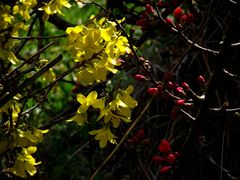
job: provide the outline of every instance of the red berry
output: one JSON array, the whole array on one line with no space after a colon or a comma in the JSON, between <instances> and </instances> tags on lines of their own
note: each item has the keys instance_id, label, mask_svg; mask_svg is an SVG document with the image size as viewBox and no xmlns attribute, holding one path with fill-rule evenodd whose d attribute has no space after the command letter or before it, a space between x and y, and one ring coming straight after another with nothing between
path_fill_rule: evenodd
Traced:
<instances>
[{"instance_id":1,"label":"red berry","mask_svg":"<svg viewBox=\"0 0 240 180\"><path fill-rule=\"evenodd\" d=\"M173 14L176 19L180 19L183 14L183 10L179 7L178 7L174 10Z\"/></svg>"},{"instance_id":2,"label":"red berry","mask_svg":"<svg viewBox=\"0 0 240 180\"><path fill-rule=\"evenodd\" d=\"M160 164L164 162L165 160L165 158L160 156L153 156L152 159L153 162Z\"/></svg>"},{"instance_id":3,"label":"red berry","mask_svg":"<svg viewBox=\"0 0 240 180\"><path fill-rule=\"evenodd\" d=\"M160 9L164 7L162 0L159 0L157 4L157 7Z\"/></svg>"},{"instance_id":4,"label":"red berry","mask_svg":"<svg viewBox=\"0 0 240 180\"><path fill-rule=\"evenodd\" d=\"M154 14L154 9L151 5L147 4L146 4L145 8L147 13L152 14Z\"/></svg>"},{"instance_id":5,"label":"red berry","mask_svg":"<svg viewBox=\"0 0 240 180\"><path fill-rule=\"evenodd\" d=\"M161 152L165 153L169 153L171 151L171 147L169 141L168 141L164 139L165 140L162 140L158 147L158 150Z\"/></svg>"},{"instance_id":6,"label":"red berry","mask_svg":"<svg viewBox=\"0 0 240 180\"><path fill-rule=\"evenodd\" d=\"M141 129L141 131L140 129L136 135L136 136L138 139L142 139L146 136L145 135L144 129Z\"/></svg>"},{"instance_id":7,"label":"red berry","mask_svg":"<svg viewBox=\"0 0 240 180\"><path fill-rule=\"evenodd\" d=\"M205 78L204 77L200 75L199 77L198 75L198 79L197 79L199 84L202 86L205 85Z\"/></svg>"},{"instance_id":8,"label":"red berry","mask_svg":"<svg viewBox=\"0 0 240 180\"><path fill-rule=\"evenodd\" d=\"M177 92L183 94L184 92L183 88L181 87L177 87L176 90Z\"/></svg>"},{"instance_id":9,"label":"red berry","mask_svg":"<svg viewBox=\"0 0 240 180\"><path fill-rule=\"evenodd\" d=\"M172 153L168 155L167 160L168 163L173 164L174 163L176 159L174 155L174 153L173 155Z\"/></svg>"},{"instance_id":10,"label":"red berry","mask_svg":"<svg viewBox=\"0 0 240 180\"><path fill-rule=\"evenodd\" d=\"M192 13L190 13L189 15L188 13L187 20L189 23L193 23L194 19L194 17Z\"/></svg>"},{"instance_id":11,"label":"red berry","mask_svg":"<svg viewBox=\"0 0 240 180\"><path fill-rule=\"evenodd\" d=\"M165 20L166 24L167 25L171 27L175 25L174 24L172 20L172 19L167 17Z\"/></svg>"},{"instance_id":12,"label":"red berry","mask_svg":"<svg viewBox=\"0 0 240 180\"><path fill-rule=\"evenodd\" d=\"M172 90L174 89L174 86L172 82L170 81L168 81L167 86L166 84L167 89Z\"/></svg>"},{"instance_id":13,"label":"red berry","mask_svg":"<svg viewBox=\"0 0 240 180\"><path fill-rule=\"evenodd\" d=\"M148 88L148 90L147 91L150 96L152 96L158 93L158 88Z\"/></svg>"},{"instance_id":14,"label":"red berry","mask_svg":"<svg viewBox=\"0 0 240 180\"><path fill-rule=\"evenodd\" d=\"M159 174L166 174L171 168L171 166L164 166L162 167L161 168L159 172L161 173Z\"/></svg>"},{"instance_id":15,"label":"red berry","mask_svg":"<svg viewBox=\"0 0 240 180\"><path fill-rule=\"evenodd\" d=\"M147 78L144 76L140 74L136 74L134 77L136 80L141 81L145 81Z\"/></svg>"},{"instance_id":16,"label":"red berry","mask_svg":"<svg viewBox=\"0 0 240 180\"><path fill-rule=\"evenodd\" d=\"M182 20L180 21L184 23L188 22L188 17L185 13L184 15L182 15L180 20Z\"/></svg>"},{"instance_id":17,"label":"red berry","mask_svg":"<svg viewBox=\"0 0 240 180\"><path fill-rule=\"evenodd\" d=\"M181 153L177 152L172 153L174 154L175 158L177 158L181 155L179 154Z\"/></svg>"},{"instance_id":18,"label":"red berry","mask_svg":"<svg viewBox=\"0 0 240 180\"><path fill-rule=\"evenodd\" d=\"M147 21L147 19L145 18L141 18L143 19L139 19L136 23L137 27L138 26L144 27L146 25Z\"/></svg>"},{"instance_id":19,"label":"red berry","mask_svg":"<svg viewBox=\"0 0 240 180\"><path fill-rule=\"evenodd\" d=\"M176 105L181 106L183 106L185 104L185 100L184 99L180 99L176 101Z\"/></svg>"},{"instance_id":20,"label":"red berry","mask_svg":"<svg viewBox=\"0 0 240 180\"><path fill-rule=\"evenodd\" d=\"M185 90L190 90L190 89L189 85L185 82L182 82L181 85Z\"/></svg>"},{"instance_id":21,"label":"red berry","mask_svg":"<svg viewBox=\"0 0 240 180\"><path fill-rule=\"evenodd\" d=\"M146 146L150 145L150 140L147 138L145 138L142 143Z\"/></svg>"}]
</instances>

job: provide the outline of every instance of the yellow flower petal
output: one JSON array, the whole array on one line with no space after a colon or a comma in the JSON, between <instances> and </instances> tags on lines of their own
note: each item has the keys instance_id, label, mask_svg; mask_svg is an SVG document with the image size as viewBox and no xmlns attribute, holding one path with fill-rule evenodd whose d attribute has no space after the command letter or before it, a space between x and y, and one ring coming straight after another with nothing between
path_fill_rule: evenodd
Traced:
<instances>
[{"instance_id":1,"label":"yellow flower petal","mask_svg":"<svg viewBox=\"0 0 240 180\"><path fill-rule=\"evenodd\" d=\"M80 94L78 94L77 97L78 102L81 104L85 104L86 102L86 97L84 95Z\"/></svg>"},{"instance_id":2,"label":"yellow flower petal","mask_svg":"<svg viewBox=\"0 0 240 180\"><path fill-rule=\"evenodd\" d=\"M85 105L87 104L81 104L83 105L79 105L81 106L79 107L77 112L80 114L86 113L87 110L89 106Z\"/></svg>"},{"instance_id":3,"label":"yellow flower petal","mask_svg":"<svg viewBox=\"0 0 240 180\"><path fill-rule=\"evenodd\" d=\"M36 174L37 170L33 165L28 162L25 163L25 168L28 173L32 176L35 174Z\"/></svg>"},{"instance_id":4,"label":"yellow flower petal","mask_svg":"<svg viewBox=\"0 0 240 180\"><path fill-rule=\"evenodd\" d=\"M93 92L89 93L88 97L87 95L86 103L88 106L93 104L96 102L94 102L97 98L97 92L95 91L91 91Z\"/></svg>"},{"instance_id":5,"label":"yellow flower petal","mask_svg":"<svg viewBox=\"0 0 240 180\"><path fill-rule=\"evenodd\" d=\"M11 168L11 172L18 176L23 177L21 178L26 178L27 176L25 170L24 162L18 160L17 159L13 168Z\"/></svg>"},{"instance_id":6,"label":"yellow flower petal","mask_svg":"<svg viewBox=\"0 0 240 180\"><path fill-rule=\"evenodd\" d=\"M35 146L31 146L26 149L28 154L32 154L36 152L37 151L37 147Z\"/></svg>"}]
</instances>

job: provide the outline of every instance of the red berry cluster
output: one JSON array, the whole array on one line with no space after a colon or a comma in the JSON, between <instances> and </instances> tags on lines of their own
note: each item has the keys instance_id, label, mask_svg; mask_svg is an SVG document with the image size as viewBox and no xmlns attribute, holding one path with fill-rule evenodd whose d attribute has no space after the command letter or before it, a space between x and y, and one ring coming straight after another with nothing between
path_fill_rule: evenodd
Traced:
<instances>
[{"instance_id":1,"label":"red berry cluster","mask_svg":"<svg viewBox=\"0 0 240 180\"><path fill-rule=\"evenodd\" d=\"M170 15L164 19L166 24L167 25L171 27L180 28L185 24L193 23L194 19L194 18L193 14L189 12L188 8L185 8L188 6L185 6L183 1L179 0L170 0L172 1L164 0L159 0L157 4L158 9L162 12L165 12L169 11L168 15ZM174 9L172 13L171 9ZM173 16L173 19L169 17Z\"/></svg>"},{"instance_id":2,"label":"red berry cluster","mask_svg":"<svg viewBox=\"0 0 240 180\"><path fill-rule=\"evenodd\" d=\"M150 24L150 21L152 16L155 16L155 11L153 7L152 5L151 7L151 5L147 3L145 7L145 11L140 15L140 20L139 18L136 22L136 25L141 27L142 31L145 31L146 27L147 29Z\"/></svg>"},{"instance_id":3,"label":"red berry cluster","mask_svg":"<svg viewBox=\"0 0 240 180\"><path fill-rule=\"evenodd\" d=\"M145 138L145 133L144 129L140 129L137 133L128 140L129 143L132 144L137 145L142 144L146 146L148 146L150 144L150 140L147 138Z\"/></svg>"},{"instance_id":4,"label":"red berry cluster","mask_svg":"<svg viewBox=\"0 0 240 180\"><path fill-rule=\"evenodd\" d=\"M157 23L153 23L154 19L156 19L160 11L160 14L164 14L166 26L161 28L165 29L167 27L173 27L177 29L181 29L184 25L189 24L194 22L194 16L187 7L187 3L182 0L160 0L156 3L154 7L153 6L151 1L147 1L145 0L145 11L140 15L140 19L136 20L136 25L140 26L143 32L147 29L151 29L152 24L156 24ZM157 9L153 8L157 6Z\"/></svg>"},{"instance_id":5,"label":"red berry cluster","mask_svg":"<svg viewBox=\"0 0 240 180\"><path fill-rule=\"evenodd\" d=\"M173 15L177 23L185 24L186 23L192 23L194 20L193 14L191 13L187 14L183 12L185 11L180 7L178 7L173 11Z\"/></svg>"},{"instance_id":6,"label":"red berry cluster","mask_svg":"<svg viewBox=\"0 0 240 180\"><path fill-rule=\"evenodd\" d=\"M176 162L176 161L180 154L178 153L180 152L172 152L171 147L171 146L168 140L164 139L163 139L158 146L158 151L162 154L160 155L156 155L152 157L152 161L157 164L160 165L161 165L160 172L160 174L164 174L168 172L169 172L170 168L171 170L173 166Z\"/></svg>"},{"instance_id":7,"label":"red berry cluster","mask_svg":"<svg viewBox=\"0 0 240 180\"><path fill-rule=\"evenodd\" d=\"M175 100L176 107L177 106L184 106L191 107L192 105L191 103L187 103L187 99L188 99L186 92L191 90L190 87L187 82L182 82L180 87L179 84L175 82L175 83L170 82L172 81L168 81L165 85L166 88L169 92L174 94L176 98L177 97L179 98Z\"/></svg>"},{"instance_id":8,"label":"red berry cluster","mask_svg":"<svg viewBox=\"0 0 240 180\"><path fill-rule=\"evenodd\" d=\"M199 75L197 81L198 79L198 82L200 86L204 86L206 82L205 83L205 78L201 75Z\"/></svg>"}]
</instances>

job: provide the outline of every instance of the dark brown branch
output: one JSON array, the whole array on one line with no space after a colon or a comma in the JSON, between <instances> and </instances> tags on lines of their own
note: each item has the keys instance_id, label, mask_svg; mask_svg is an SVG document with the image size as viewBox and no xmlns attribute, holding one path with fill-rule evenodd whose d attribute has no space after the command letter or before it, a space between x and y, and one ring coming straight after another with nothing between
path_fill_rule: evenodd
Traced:
<instances>
[{"instance_id":1,"label":"dark brown branch","mask_svg":"<svg viewBox=\"0 0 240 180\"><path fill-rule=\"evenodd\" d=\"M20 84L18 88L14 89L14 91L2 97L4 98L0 99L0 107L1 107L11 99L17 94L22 92L25 88L31 84L38 78L42 75L53 66L61 60L62 60L62 55L59 55L59 56L50 62L42 68L32 76L29 78L25 79L25 81L24 82Z\"/></svg>"},{"instance_id":2,"label":"dark brown branch","mask_svg":"<svg viewBox=\"0 0 240 180\"><path fill-rule=\"evenodd\" d=\"M65 31L68 27L72 27L76 26L76 25L69 22L61 18L57 15L52 15L51 17L50 15L48 21L56 26L57 28Z\"/></svg>"},{"instance_id":3,"label":"dark brown branch","mask_svg":"<svg viewBox=\"0 0 240 180\"><path fill-rule=\"evenodd\" d=\"M71 105L69 105L71 106L57 116L51 120L47 122L43 125L40 127L38 128L44 130L46 129L50 129L53 126L57 124L67 120L74 116L78 107L78 103L76 102L75 102Z\"/></svg>"}]
</instances>

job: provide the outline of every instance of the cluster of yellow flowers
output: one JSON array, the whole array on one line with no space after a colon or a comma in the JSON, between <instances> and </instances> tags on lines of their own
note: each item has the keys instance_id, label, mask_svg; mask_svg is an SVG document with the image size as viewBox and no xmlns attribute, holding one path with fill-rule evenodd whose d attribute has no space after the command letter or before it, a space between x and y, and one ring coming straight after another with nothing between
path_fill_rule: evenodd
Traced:
<instances>
[{"instance_id":1,"label":"cluster of yellow flowers","mask_svg":"<svg viewBox=\"0 0 240 180\"><path fill-rule=\"evenodd\" d=\"M19 30L25 30L29 27L23 22L27 22L31 18L30 13L34 11L34 8L38 6L37 4L37 0L17 0L13 7L7 4L4 4L0 3L0 55L0 59L2 59L6 61L10 61L13 64L17 64L19 61L15 55L14 56L13 50L12 50L17 43L17 41L11 38L9 38L11 34L11 36L18 36L19 32ZM70 0L51 0L51 1L47 3L41 2L40 6L41 7L37 10L44 11L43 18L45 20L47 20L50 14L51 15L57 13L63 15L62 11L61 11L63 6L64 7L70 8L72 6L67 2Z\"/></svg>"},{"instance_id":2,"label":"cluster of yellow flowers","mask_svg":"<svg viewBox=\"0 0 240 180\"><path fill-rule=\"evenodd\" d=\"M7 114L9 118L8 118L4 124L5 128L6 127L5 131L7 132L11 132L11 138L7 138L3 136L1 137L0 138L0 154L4 153L9 150L14 151L12 150L16 150L16 157L15 162L13 167L7 168L2 171L5 172L10 172L14 174L23 178L27 178L26 172L28 172L31 176L35 174L37 171L35 166L41 163L41 162L36 163L36 162L32 154L36 152L38 150L37 149L36 145L40 142L41 142L43 138L43 134L48 132L48 130L38 130L40 129L26 130L24 131L20 129L16 126L18 118L20 111L20 105L18 101L20 96L19 94L13 98L14 99L10 101L0 108L0 115ZM21 148L21 152L19 153L16 148Z\"/></svg>"},{"instance_id":3,"label":"cluster of yellow flowers","mask_svg":"<svg viewBox=\"0 0 240 180\"><path fill-rule=\"evenodd\" d=\"M75 62L81 63L81 67L76 72L78 83L85 86L94 84L102 81L106 81L108 73L116 73L119 71L116 67L121 65L120 57L125 54L131 52L127 38L121 35L121 32L117 30L117 23L104 18L97 20L97 17L90 17L91 22L86 26L82 25L67 28L66 32L68 35L68 48L71 52ZM137 106L137 102L130 95L133 91L133 86L129 86L126 90L119 89L113 93L113 97L107 99L107 97L102 97L98 99L98 95L96 91L90 92L86 98L83 94L78 94L77 99L80 104L81 104L75 116L69 121L74 121L82 126L87 123L88 115L87 111L90 107L96 110L99 114L97 121L104 126L97 130L93 130L88 133L91 135L96 135L94 139L98 140L101 148L105 147L108 141L115 144L116 142L116 136L111 131L111 127L118 128L121 122L130 122L131 113L131 109Z\"/></svg>"},{"instance_id":4,"label":"cluster of yellow flowers","mask_svg":"<svg viewBox=\"0 0 240 180\"><path fill-rule=\"evenodd\" d=\"M36 163L34 157L31 155L37 150L36 145L40 142L41 142L43 138L43 134L48 132L48 130L38 130L40 129L27 130L23 131L16 127L19 111L20 113L20 106L18 102L19 97L18 96L20 95L13 97L15 98L4 105L4 106L0 108L0 113L3 114L3 113L7 114L11 116L5 123L6 131L11 132L13 132L11 134L12 138L0 137L0 154L4 153L5 152L10 149L12 150L17 147L22 149L21 153L17 153L17 154L14 166L10 168L4 169L3 172L11 172L18 176L23 177L23 178L27 177L26 172L27 171L30 175L34 175L37 171L35 165L41 164L39 163L41 162Z\"/></svg>"},{"instance_id":5,"label":"cluster of yellow flowers","mask_svg":"<svg viewBox=\"0 0 240 180\"><path fill-rule=\"evenodd\" d=\"M30 19L30 14L29 14L31 9L37 5L37 1L35 0L20 0L18 1L17 1L13 8L13 14L16 15L18 14L24 18L25 21L26 19L26 21Z\"/></svg>"},{"instance_id":6,"label":"cluster of yellow flowers","mask_svg":"<svg viewBox=\"0 0 240 180\"><path fill-rule=\"evenodd\" d=\"M75 27L71 27L67 28L66 32L68 35L68 48L71 52L75 61L77 62L81 62L82 66L77 70L77 74L78 82L83 85L90 85L94 83L102 81L106 81L106 79L108 72L117 73L116 66L120 66L122 62L118 61L120 56L130 52L130 50L127 38L121 35L121 33L117 30L116 26L117 24L105 18L101 18L98 22L95 17L91 17L92 22L88 26L80 25Z\"/></svg>"},{"instance_id":7,"label":"cluster of yellow flowers","mask_svg":"<svg viewBox=\"0 0 240 180\"><path fill-rule=\"evenodd\" d=\"M70 5L69 0L51 0L47 3L43 2L43 5L40 9L39 7L39 10L43 10L44 11L43 18L46 21L49 17L49 15L52 15L57 13L63 15L62 11L62 7L66 7L69 8L71 7L71 3Z\"/></svg>"},{"instance_id":8,"label":"cluster of yellow flowers","mask_svg":"<svg viewBox=\"0 0 240 180\"><path fill-rule=\"evenodd\" d=\"M134 91L133 86L129 86L128 88L124 90L120 89L116 92L114 94L113 100L109 101L105 96L97 100L98 93L95 91L90 92L86 98L83 94L78 94L77 99L80 105L76 114L70 121L74 121L78 123L78 124L82 126L89 121L87 121L88 114L87 113L88 108L91 107L98 110L99 114L97 121L101 120L100 124L104 124L102 128L98 130L95 130L88 132L92 135L96 135L95 139L99 141L100 148L106 147L108 141L111 143L116 143L116 136L112 134L110 127L118 128L121 122L131 122L130 118L131 116L131 109L137 106L137 102L129 95Z\"/></svg>"},{"instance_id":9,"label":"cluster of yellow flowers","mask_svg":"<svg viewBox=\"0 0 240 180\"><path fill-rule=\"evenodd\" d=\"M36 145L40 142L41 142L43 138L43 134L48 132L48 130L43 130L35 129L31 131L29 130L23 131L19 129L15 129L12 142L5 143L5 145L12 148L17 147L18 147L22 148L21 152L17 154L14 166L10 168L4 169L4 172L10 172L14 174L23 178L27 177L26 171L27 172L32 176L37 172L37 170L35 166L41 163L42 162L36 162L34 157L31 155L37 151L37 149Z\"/></svg>"},{"instance_id":10,"label":"cluster of yellow flowers","mask_svg":"<svg viewBox=\"0 0 240 180\"><path fill-rule=\"evenodd\" d=\"M22 149L20 153L17 153L15 163L13 167L2 170L5 172L11 172L20 177L25 178L27 177L26 172L33 176L37 171L35 165L37 165L41 162L36 163L36 162L32 155L37 150L36 145L42 141L42 137L44 133L48 132L48 130L38 130L40 129L28 130L23 131L16 127L18 116L20 112L20 105L18 101L18 96L15 96L12 100L8 101L4 106L0 108L0 115L7 114L10 118L4 123L7 132L11 132L13 138L9 141L4 137L0 137L0 153L4 153L10 149L14 149L17 147ZM13 64L17 64L19 61L15 55L13 50L16 45L18 41L12 38L8 38L11 36L19 36L19 30L26 30L28 26L23 22L27 22L31 17L31 12L35 11L38 3L37 0L19 0L12 4L13 3L6 4L0 3L0 60L4 60L4 62L10 62ZM52 0L47 3L41 2L39 10L43 10L44 14L43 18L45 19L50 15L57 13L60 13L62 16L62 6L70 8L69 0ZM49 76L45 76L45 78L49 78Z\"/></svg>"},{"instance_id":11,"label":"cluster of yellow flowers","mask_svg":"<svg viewBox=\"0 0 240 180\"><path fill-rule=\"evenodd\" d=\"M10 33L11 31L11 35L18 35L19 28L20 29L24 29L24 24L20 22L17 22L15 15L13 15L10 5L0 4L0 47L0 59L1 59L5 61L9 61L13 64L15 64L19 61L18 60L12 51L12 48L16 45L16 41L13 41L15 40L9 38Z\"/></svg>"}]
</instances>

